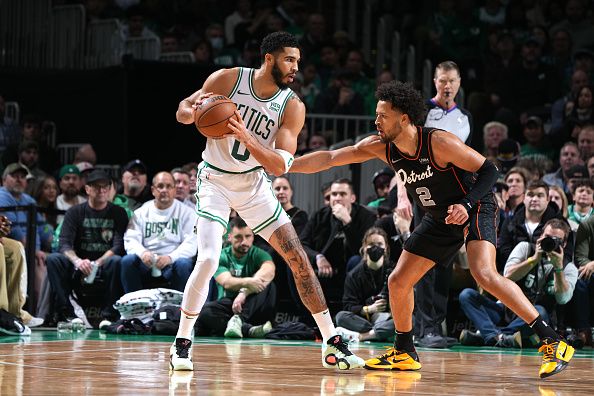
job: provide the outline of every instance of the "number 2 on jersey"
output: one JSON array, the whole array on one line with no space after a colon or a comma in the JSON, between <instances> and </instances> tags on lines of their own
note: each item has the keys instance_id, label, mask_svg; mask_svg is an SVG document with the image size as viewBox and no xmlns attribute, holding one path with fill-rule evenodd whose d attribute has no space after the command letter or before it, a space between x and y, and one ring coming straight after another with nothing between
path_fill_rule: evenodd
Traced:
<instances>
[{"instance_id":1,"label":"number 2 on jersey","mask_svg":"<svg viewBox=\"0 0 594 396\"><path fill-rule=\"evenodd\" d=\"M231 153L232 157L240 161L245 161L250 157L250 153L248 149L246 147L243 154L239 154L239 150L241 143L237 140L236 139Z\"/></svg>"},{"instance_id":2,"label":"number 2 on jersey","mask_svg":"<svg viewBox=\"0 0 594 396\"><path fill-rule=\"evenodd\" d=\"M418 195L421 202L423 206L435 206L436 204L431 198L431 194L430 190L426 187L420 187L415 190Z\"/></svg>"}]
</instances>

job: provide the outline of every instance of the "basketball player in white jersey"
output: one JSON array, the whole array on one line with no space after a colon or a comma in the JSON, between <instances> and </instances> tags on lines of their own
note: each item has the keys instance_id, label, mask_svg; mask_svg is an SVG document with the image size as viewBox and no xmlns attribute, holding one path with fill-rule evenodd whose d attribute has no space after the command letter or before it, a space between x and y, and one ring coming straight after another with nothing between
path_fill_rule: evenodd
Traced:
<instances>
[{"instance_id":1,"label":"basketball player in white jersey","mask_svg":"<svg viewBox=\"0 0 594 396\"><path fill-rule=\"evenodd\" d=\"M297 137L305 121L305 106L288 87L295 77L300 59L300 52L296 38L286 32L276 32L264 37L261 46L262 64L259 69L237 68L219 70L209 76L200 90L180 102L176 117L182 124L193 124L196 107L212 94L227 95L237 106L237 120L231 118L228 125L233 132L221 139L208 139L197 174L197 211L199 218L197 222L198 254L196 265L185 287L180 325L175 341L170 350L170 362L172 370L192 370L192 329L208 294L209 281L217 269L222 247L222 238L226 230L231 207L236 210L254 232L262 236L284 259L292 271L302 300L314 317L323 337L322 366L343 369L363 367L364 361L350 352L346 344L336 331L327 307L322 290L290 220L274 195L266 172L281 175L289 171L297 145ZM258 279L249 278L245 284L237 281L237 291L248 294L258 291Z\"/></svg>"}]
</instances>

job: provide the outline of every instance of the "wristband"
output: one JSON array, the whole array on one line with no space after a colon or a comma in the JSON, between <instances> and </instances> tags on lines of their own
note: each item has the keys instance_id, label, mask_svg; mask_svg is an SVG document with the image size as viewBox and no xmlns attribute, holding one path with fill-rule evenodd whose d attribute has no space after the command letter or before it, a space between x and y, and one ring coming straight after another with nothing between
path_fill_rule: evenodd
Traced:
<instances>
[{"instance_id":1,"label":"wristband","mask_svg":"<svg viewBox=\"0 0 594 396\"><path fill-rule=\"evenodd\" d=\"M364 306L363 309L363 311L367 320L370 321L369 313L368 310L368 306Z\"/></svg>"},{"instance_id":2,"label":"wristband","mask_svg":"<svg viewBox=\"0 0 594 396\"><path fill-rule=\"evenodd\" d=\"M247 288L244 287L240 289L238 293L244 293L244 295L247 291Z\"/></svg>"},{"instance_id":3,"label":"wristband","mask_svg":"<svg viewBox=\"0 0 594 396\"><path fill-rule=\"evenodd\" d=\"M563 268L555 268L554 271L556 273L561 273L563 272Z\"/></svg>"}]
</instances>

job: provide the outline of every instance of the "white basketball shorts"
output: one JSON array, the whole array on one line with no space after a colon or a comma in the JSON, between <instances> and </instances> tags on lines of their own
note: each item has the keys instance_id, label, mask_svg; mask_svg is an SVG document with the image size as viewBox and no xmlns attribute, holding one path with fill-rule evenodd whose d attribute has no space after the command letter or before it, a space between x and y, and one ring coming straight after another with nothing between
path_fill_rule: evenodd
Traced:
<instances>
[{"instance_id":1,"label":"white basketball shorts","mask_svg":"<svg viewBox=\"0 0 594 396\"><path fill-rule=\"evenodd\" d=\"M268 241L274 231L283 225L291 221L278 201L272 190L271 182L264 170L260 168L242 173L232 173L216 167L203 161L198 167L196 196L197 200L196 209L199 216L218 222L227 229L230 211L232 207L252 230Z\"/></svg>"}]
</instances>

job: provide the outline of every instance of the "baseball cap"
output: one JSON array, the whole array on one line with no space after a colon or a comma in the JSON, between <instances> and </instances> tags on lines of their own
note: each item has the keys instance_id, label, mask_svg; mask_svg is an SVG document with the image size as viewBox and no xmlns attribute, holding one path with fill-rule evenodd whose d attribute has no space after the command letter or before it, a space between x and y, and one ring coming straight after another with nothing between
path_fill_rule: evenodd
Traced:
<instances>
[{"instance_id":1,"label":"baseball cap","mask_svg":"<svg viewBox=\"0 0 594 396\"><path fill-rule=\"evenodd\" d=\"M80 175L80 171L78 167L74 165L70 164L68 164L61 167L59 173L59 179L63 178L66 174L71 174Z\"/></svg>"},{"instance_id":2,"label":"baseball cap","mask_svg":"<svg viewBox=\"0 0 594 396\"><path fill-rule=\"evenodd\" d=\"M518 159L520 151L518 142L512 139L504 139L499 143L498 150L497 159L500 165L502 173L505 173L515 165Z\"/></svg>"},{"instance_id":3,"label":"baseball cap","mask_svg":"<svg viewBox=\"0 0 594 396\"><path fill-rule=\"evenodd\" d=\"M528 126L530 124L538 126L542 126L542 120L540 117L536 116L531 116L527 118L524 124L524 126Z\"/></svg>"},{"instance_id":4,"label":"baseball cap","mask_svg":"<svg viewBox=\"0 0 594 396\"><path fill-rule=\"evenodd\" d=\"M135 168L140 169L142 173L146 174L147 172L147 168L145 164L139 159L134 159L126 164L123 168L123 171L129 171Z\"/></svg>"},{"instance_id":5,"label":"baseball cap","mask_svg":"<svg viewBox=\"0 0 594 396\"><path fill-rule=\"evenodd\" d=\"M89 162L84 161L76 164L76 166L78 169L80 173L87 171L93 170L95 169L94 165Z\"/></svg>"},{"instance_id":6,"label":"baseball cap","mask_svg":"<svg viewBox=\"0 0 594 396\"><path fill-rule=\"evenodd\" d=\"M10 163L12 164L7 165L3 172L3 178L10 174L12 174L17 171L21 170L25 171L27 178L29 178L33 177L28 168L24 165L20 163Z\"/></svg>"},{"instance_id":7,"label":"baseball cap","mask_svg":"<svg viewBox=\"0 0 594 396\"><path fill-rule=\"evenodd\" d=\"M587 167L583 165L575 165L569 169L566 173L566 175L568 179L577 178L588 178L589 176Z\"/></svg>"},{"instance_id":8,"label":"baseball cap","mask_svg":"<svg viewBox=\"0 0 594 396\"><path fill-rule=\"evenodd\" d=\"M100 181L105 181L110 183L111 179L104 171L100 170L93 170L88 176L86 182L87 185L90 185Z\"/></svg>"},{"instance_id":9,"label":"baseball cap","mask_svg":"<svg viewBox=\"0 0 594 396\"><path fill-rule=\"evenodd\" d=\"M395 174L393 170L388 167L386 167L382 169L375 172L372 178L372 182L376 187L386 182L387 179L388 184L392 178Z\"/></svg>"}]
</instances>

